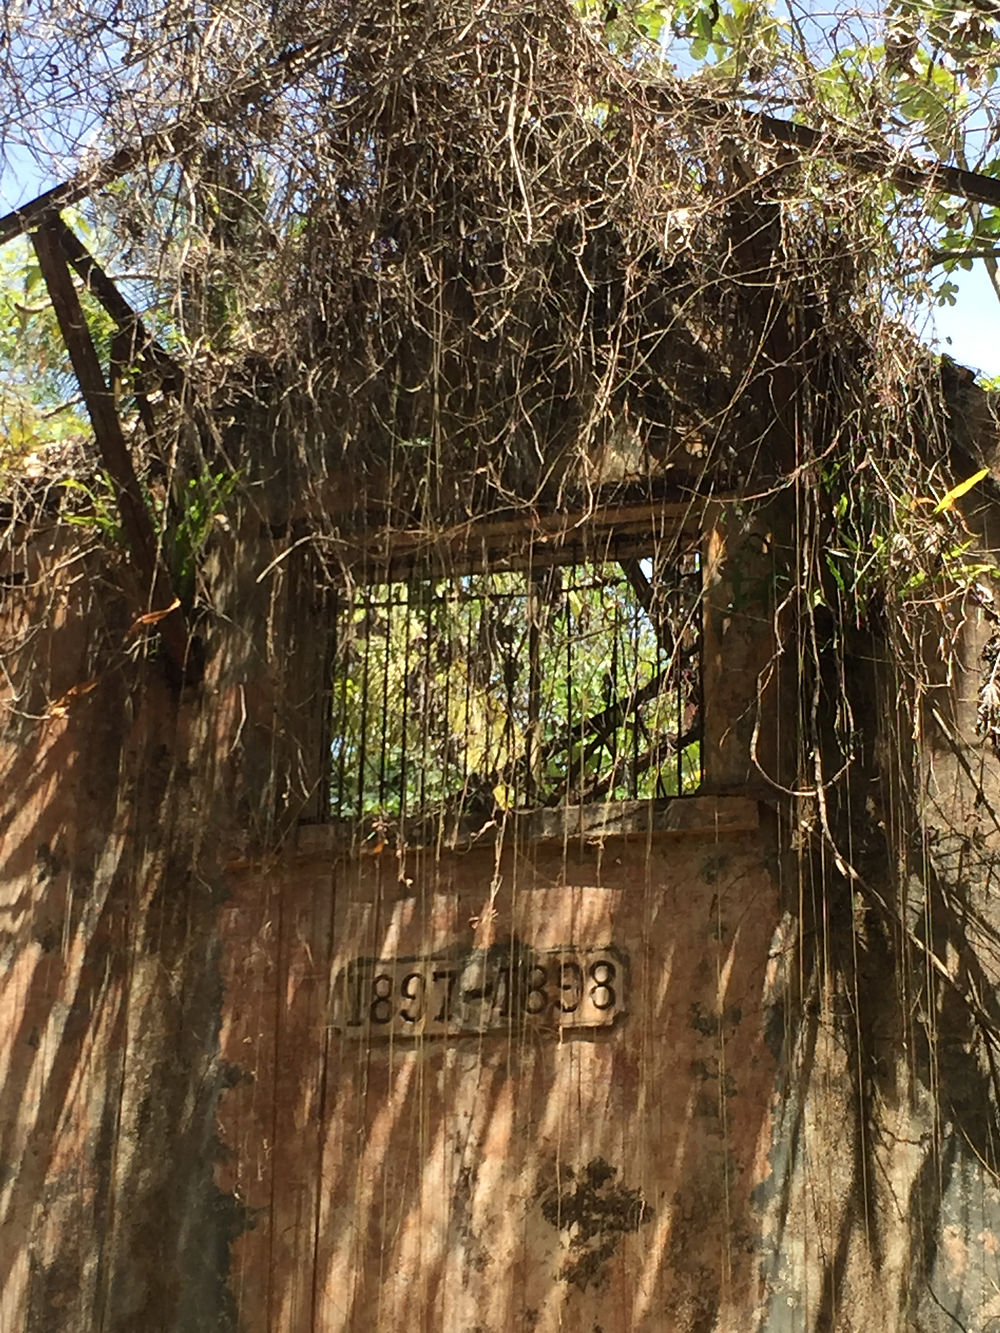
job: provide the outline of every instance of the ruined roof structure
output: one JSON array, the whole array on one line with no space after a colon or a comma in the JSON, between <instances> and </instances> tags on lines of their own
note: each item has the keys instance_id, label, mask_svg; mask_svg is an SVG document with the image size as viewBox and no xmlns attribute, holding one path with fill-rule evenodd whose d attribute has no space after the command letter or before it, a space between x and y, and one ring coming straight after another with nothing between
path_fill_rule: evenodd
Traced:
<instances>
[{"instance_id":1,"label":"ruined roof structure","mask_svg":"<svg viewBox=\"0 0 1000 1333\"><path fill-rule=\"evenodd\" d=\"M33 1330L499 1330L982 1329L999 1318L997 906L1000 612L995 604L996 438L990 396L919 343L884 223L897 206L895 247L927 172L728 103L610 52L596 30L560 5L445 3L327 5L235 76L217 53L195 80L168 63L143 133L113 104L107 155L0 224L5 240L27 233L93 432L2 472L1 1012L0 1327ZM72 208L82 202L133 276L116 283L84 243ZM996 184L952 171L948 183L989 201Z\"/></svg>"}]
</instances>

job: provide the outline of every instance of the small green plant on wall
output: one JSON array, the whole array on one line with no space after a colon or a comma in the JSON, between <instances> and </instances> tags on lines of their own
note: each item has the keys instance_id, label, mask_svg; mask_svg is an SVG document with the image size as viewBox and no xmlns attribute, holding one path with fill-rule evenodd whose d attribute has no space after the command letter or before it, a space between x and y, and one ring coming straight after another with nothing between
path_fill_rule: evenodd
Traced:
<instances>
[{"instance_id":1,"label":"small green plant on wall","mask_svg":"<svg viewBox=\"0 0 1000 1333\"><path fill-rule=\"evenodd\" d=\"M176 484L170 496L147 487L144 496L176 594L184 606L194 605L197 589L197 574L208 540L218 520L224 516L226 506L240 480L239 472L213 471L206 468L185 482ZM107 546L118 547L124 543L114 482L103 470L89 485L76 479L66 479L61 485L84 505L80 511L64 514L65 522L89 530Z\"/></svg>"},{"instance_id":2,"label":"small green plant on wall","mask_svg":"<svg viewBox=\"0 0 1000 1333\"><path fill-rule=\"evenodd\" d=\"M218 520L224 516L226 506L240 479L239 472L213 471L207 468L174 488L173 504L164 504L157 518L157 527L176 592L183 605L193 605L197 588L197 574L208 540ZM173 522L170 517L171 508L174 513Z\"/></svg>"}]
</instances>

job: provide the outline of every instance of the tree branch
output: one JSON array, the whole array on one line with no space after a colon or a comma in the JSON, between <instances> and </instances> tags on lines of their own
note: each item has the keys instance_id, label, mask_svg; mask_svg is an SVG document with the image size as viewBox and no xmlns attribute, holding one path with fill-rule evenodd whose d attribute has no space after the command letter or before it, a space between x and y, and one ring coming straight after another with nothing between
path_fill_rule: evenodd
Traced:
<instances>
[{"instance_id":1,"label":"tree branch","mask_svg":"<svg viewBox=\"0 0 1000 1333\"><path fill-rule=\"evenodd\" d=\"M280 55L259 73L237 82L221 94L199 100L189 114L168 126L143 135L133 144L126 146L88 171L81 172L0 218L0 245L30 231L45 219L120 178L141 165L149 167L158 163L175 159L197 141L207 126L221 123L255 103L278 95L287 84L314 67L337 48L336 38L326 34Z\"/></svg>"},{"instance_id":2,"label":"tree branch","mask_svg":"<svg viewBox=\"0 0 1000 1333\"><path fill-rule=\"evenodd\" d=\"M1000 248L990 247L984 248L961 250L940 250L934 251L929 255L928 263L932 266L936 266L952 260L1000 259Z\"/></svg>"}]
</instances>

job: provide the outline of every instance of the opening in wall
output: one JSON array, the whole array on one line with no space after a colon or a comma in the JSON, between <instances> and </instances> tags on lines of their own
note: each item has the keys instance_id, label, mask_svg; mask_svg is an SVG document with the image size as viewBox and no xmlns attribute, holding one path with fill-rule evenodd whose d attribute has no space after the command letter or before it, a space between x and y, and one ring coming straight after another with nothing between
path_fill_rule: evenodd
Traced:
<instances>
[{"instance_id":1,"label":"opening in wall","mask_svg":"<svg viewBox=\"0 0 1000 1333\"><path fill-rule=\"evenodd\" d=\"M476 569L445 575L415 563L342 595L338 604L331 748L331 815L338 819L411 820L443 815L480 816L559 805L671 797L695 793L702 781L701 556L697 542L676 542L655 552L632 541L624 554L608 543L599 559L570 558L521 568Z\"/></svg>"}]
</instances>

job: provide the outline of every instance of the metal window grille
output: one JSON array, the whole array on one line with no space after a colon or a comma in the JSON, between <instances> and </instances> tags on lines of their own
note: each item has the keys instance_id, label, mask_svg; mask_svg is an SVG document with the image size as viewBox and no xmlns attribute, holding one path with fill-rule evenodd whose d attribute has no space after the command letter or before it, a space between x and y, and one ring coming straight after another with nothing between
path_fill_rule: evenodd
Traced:
<instances>
[{"instance_id":1,"label":"metal window grille","mask_svg":"<svg viewBox=\"0 0 1000 1333\"><path fill-rule=\"evenodd\" d=\"M407 577L358 587L338 604L331 748L331 814L337 818L414 819L441 814L476 815L572 803L678 796L696 791L702 779L701 557L695 548L662 560L653 557L439 577L413 569Z\"/></svg>"}]
</instances>

